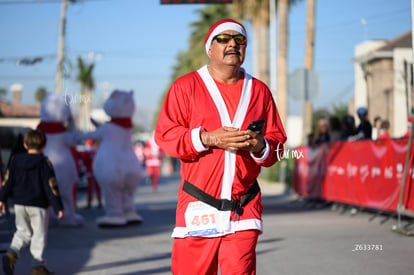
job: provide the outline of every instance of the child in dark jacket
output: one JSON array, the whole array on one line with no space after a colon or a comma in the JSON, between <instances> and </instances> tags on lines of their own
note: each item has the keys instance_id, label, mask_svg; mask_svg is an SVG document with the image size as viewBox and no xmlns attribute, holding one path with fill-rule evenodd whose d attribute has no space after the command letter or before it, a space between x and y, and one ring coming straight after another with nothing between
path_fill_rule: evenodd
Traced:
<instances>
[{"instance_id":1,"label":"child in dark jacket","mask_svg":"<svg viewBox=\"0 0 414 275\"><path fill-rule=\"evenodd\" d=\"M46 137L40 130L30 130L24 136L24 145L28 153L21 153L14 156L6 172L0 193L0 214L4 214L8 198L13 196L15 215L16 231L14 235L8 252L2 257L3 265L3 271L7 274L13 274L16 261L22 250L30 244L30 251L33 257L32 274L54 274L45 268L44 254L47 238L48 219L49 215L48 210L49 206L52 205L59 218L63 218L63 205L60 196L52 164L42 153L43 149L46 144Z\"/></svg>"}]
</instances>

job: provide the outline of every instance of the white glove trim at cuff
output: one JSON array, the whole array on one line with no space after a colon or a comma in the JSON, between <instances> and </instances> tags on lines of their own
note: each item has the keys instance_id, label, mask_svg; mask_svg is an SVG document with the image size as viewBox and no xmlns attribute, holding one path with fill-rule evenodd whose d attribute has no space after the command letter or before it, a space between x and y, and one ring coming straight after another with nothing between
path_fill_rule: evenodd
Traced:
<instances>
[{"instance_id":1,"label":"white glove trim at cuff","mask_svg":"<svg viewBox=\"0 0 414 275\"><path fill-rule=\"evenodd\" d=\"M268 157L270 152L270 146L267 140L265 139L267 138L264 138L265 144L265 149L261 157L259 158L258 158L253 154L255 153L250 152L251 157L257 162L261 162L265 161Z\"/></svg>"},{"instance_id":2,"label":"white glove trim at cuff","mask_svg":"<svg viewBox=\"0 0 414 275\"><path fill-rule=\"evenodd\" d=\"M199 127L191 130L191 137L193 145L197 152L201 152L205 151L209 149L208 147L205 147L201 140L201 131L205 130L201 127Z\"/></svg>"}]
</instances>

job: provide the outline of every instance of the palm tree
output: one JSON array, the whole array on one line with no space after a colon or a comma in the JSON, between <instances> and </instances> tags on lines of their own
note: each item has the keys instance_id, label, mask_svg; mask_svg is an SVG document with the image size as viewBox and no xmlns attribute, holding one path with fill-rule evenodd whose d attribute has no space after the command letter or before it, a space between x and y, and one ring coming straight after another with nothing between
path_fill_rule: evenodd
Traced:
<instances>
[{"instance_id":1,"label":"palm tree","mask_svg":"<svg viewBox=\"0 0 414 275\"><path fill-rule=\"evenodd\" d=\"M287 78L288 62L287 58L288 54L288 16L289 0L277 0L277 12L279 25L278 34L278 66L277 72L278 76L277 87L277 95L278 109L283 125L286 126L286 122L288 113L287 88Z\"/></svg>"},{"instance_id":2,"label":"palm tree","mask_svg":"<svg viewBox=\"0 0 414 275\"><path fill-rule=\"evenodd\" d=\"M269 0L233 0L233 14L236 18L250 20L253 27L253 43L254 75L267 83L269 82L269 74L268 35L267 35L269 23ZM300 0L271 0L276 1L278 21L279 22L278 37L278 74L277 101L280 116L284 125L286 125L287 111L287 74L288 26L288 17L289 7Z\"/></svg>"},{"instance_id":3,"label":"palm tree","mask_svg":"<svg viewBox=\"0 0 414 275\"><path fill-rule=\"evenodd\" d=\"M80 95L79 102L80 106L79 113L79 125L80 129L85 130L89 130L89 119L92 107L92 92L94 88L94 80L93 75L94 63L85 63L83 59L79 55L77 64L78 70L78 74L77 79L80 84Z\"/></svg>"},{"instance_id":4,"label":"palm tree","mask_svg":"<svg viewBox=\"0 0 414 275\"><path fill-rule=\"evenodd\" d=\"M189 48L185 51L179 54L177 64L174 69L174 72L172 76L172 82L178 77L184 74L199 68L208 62L208 56L206 55L204 43L205 37L210 27L217 21L221 19L225 18L229 16L228 7L227 5L210 5L205 8L197 11L200 18L198 21L193 22L190 26L192 30L190 34L189 44Z\"/></svg>"},{"instance_id":5,"label":"palm tree","mask_svg":"<svg viewBox=\"0 0 414 275\"><path fill-rule=\"evenodd\" d=\"M315 4L316 0L307 0L307 10L306 25L307 29L306 31L305 54L305 69L313 70L314 64L314 51L315 29ZM313 112L312 111L312 103L309 98L305 98L305 104L304 108L305 112L304 119L304 130L303 134L304 134L303 140L305 141L305 136L312 131L312 120L313 122L312 116Z\"/></svg>"},{"instance_id":6,"label":"palm tree","mask_svg":"<svg viewBox=\"0 0 414 275\"><path fill-rule=\"evenodd\" d=\"M269 0L233 0L232 13L235 18L239 20L247 20L252 23L253 31L253 36L250 40L253 44L253 75L260 79L267 84L269 84L269 69L268 46L269 7Z\"/></svg>"},{"instance_id":7,"label":"palm tree","mask_svg":"<svg viewBox=\"0 0 414 275\"><path fill-rule=\"evenodd\" d=\"M199 19L190 25L192 30L190 36L188 49L178 54L176 63L174 67L168 87L171 86L172 82L179 77L183 75L199 68L208 62L208 58L205 49L204 43L205 37L210 27L218 20L229 17L230 14L227 5L221 5L209 5L204 8L197 11L199 15ZM158 118L159 112L166 96L167 91L166 89L160 98L157 110L154 117L153 124L154 126Z\"/></svg>"},{"instance_id":8,"label":"palm tree","mask_svg":"<svg viewBox=\"0 0 414 275\"><path fill-rule=\"evenodd\" d=\"M35 92L35 98L36 102L38 102L40 104L46 96L48 94L47 89L43 86L41 86L37 88Z\"/></svg>"}]
</instances>

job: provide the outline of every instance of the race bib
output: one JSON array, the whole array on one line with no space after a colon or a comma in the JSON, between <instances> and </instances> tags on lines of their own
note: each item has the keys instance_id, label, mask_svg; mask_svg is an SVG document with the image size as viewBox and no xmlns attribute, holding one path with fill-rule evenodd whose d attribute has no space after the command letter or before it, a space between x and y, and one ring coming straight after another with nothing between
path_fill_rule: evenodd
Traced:
<instances>
[{"instance_id":1,"label":"race bib","mask_svg":"<svg viewBox=\"0 0 414 275\"><path fill-rule=\"evenodd\" d=\"M219 233L217 229L217 225L216 225L218 210L208 205L204 202L196 201L197 202L192 202L188 204L185 214L186 227L190 236L204 236L215 235Z\"/></svg>"}]
</instances>

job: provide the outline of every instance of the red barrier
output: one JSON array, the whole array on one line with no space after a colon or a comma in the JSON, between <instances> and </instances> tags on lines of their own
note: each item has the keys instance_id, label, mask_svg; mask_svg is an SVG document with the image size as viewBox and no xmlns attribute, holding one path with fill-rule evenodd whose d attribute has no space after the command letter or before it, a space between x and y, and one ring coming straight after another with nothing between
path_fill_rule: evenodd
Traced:
<instances>
[{"instance_id":1,"label":"red barrier","mask_svg":"<svg viewBox=\"0 0 414 275\"><path fill-rule=\"evenodd\" d=\"M331 145L321 145L315 148L305 147L295 149L303 152L304 157L295 160L294 177L294 191L305 198L318 198L330 201L340 202L364 207L396 212L399 200L403 178L404 168L408 143L408 139L397 139L393 140L343 142L337 142ZM412 159L413 161L414 150L411 150L411 158L410 169L405 188L404 204L407 210L414 211L414 192L411 187L414 176Z\"/></svg>"}]
</instances>

